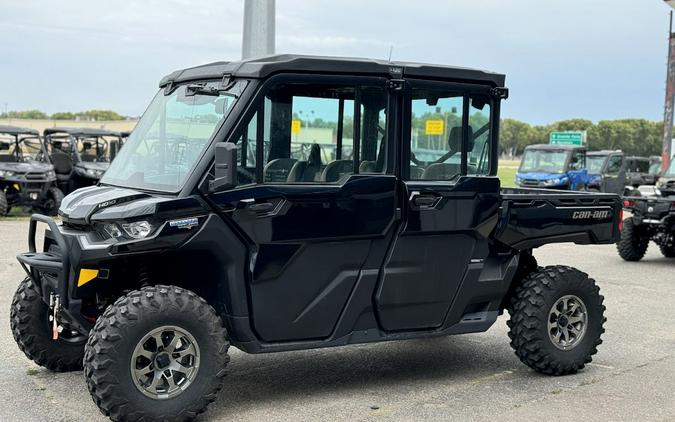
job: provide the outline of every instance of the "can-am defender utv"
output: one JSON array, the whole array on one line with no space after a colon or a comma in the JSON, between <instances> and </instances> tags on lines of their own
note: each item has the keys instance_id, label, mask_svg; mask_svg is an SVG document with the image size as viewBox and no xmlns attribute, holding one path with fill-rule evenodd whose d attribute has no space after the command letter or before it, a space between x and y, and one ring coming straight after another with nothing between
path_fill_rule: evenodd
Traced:
<instances>
[{"instance_id":1,"label":"can-am defender utv","mask_svg":"<svg viewBox=\"0 0 675 422\"><path fill-rule=\"evenodd\" d=\"M623 201L624 208L632 214L624 220L620 241L617 245L619 255L626 261L638 261L643 258L648 248L650 240L654 242L659 248L663 256L667 258L675 258L675 160L671 160L669 167L660 177L656 186L658 196L646 197L635 196L625 197Z\"/></svg>"},{"instance_id":2,"label":"can-am defender utv","mask_svg":"<svg viewBox=\"0 0 675 422\"><path fill-rule=\"evenodd\" d=\"M122 141L119 132L102 129L90 128L78 128L56 127L43 130L44 137L50 156L55 168L59 186L66 194L70 193L79 188L97 184L100 179L107 169L111 160L111 144L118 144Z\"/></svg>"},{"instance_id":3,"label":"can-am defender utv","mask_svg":"<svg viewBox=\"0 0 675 422\"><path fill-rule=\"evenodd\" d=\"M10 211L12 207L29 207L38 212L49 215L56 215L64 195L57 187L54 169L45 150L38 131L28 128L0 125L0 216L6 216Z\"/></svg>"},{"instance_id":4,"label":"can-am defender utv","mask_svg":"<svg viewBox=\"0 0 675 422\"><path fill-rule=\"evenodd\" d=\"M35 214L30 221L29 251L17 256L29 276L20 284L11 309L11 328L22 351L40 365L61 371L83 368L89 390L100 410L113 419L183 420L201 413L223 387L230 344L252 354L485 331L508 309L511 343L521 361L540 372L553 375L573 374L590 362L603 332L605 306L593 278L568 266L538 267L531 250L548 242L613 243L618 240L621 204L617 195L520 189L500 190L497 167L500 100L507 98L504 75L462 68L371 60L282 55L228 63L216 63L175 72L162 79L159 91L98 186L82 189L65 198L59 213L63 224ZM36 223L49 225L42 253L35 248Z\"/></svg>"}]
</instances>

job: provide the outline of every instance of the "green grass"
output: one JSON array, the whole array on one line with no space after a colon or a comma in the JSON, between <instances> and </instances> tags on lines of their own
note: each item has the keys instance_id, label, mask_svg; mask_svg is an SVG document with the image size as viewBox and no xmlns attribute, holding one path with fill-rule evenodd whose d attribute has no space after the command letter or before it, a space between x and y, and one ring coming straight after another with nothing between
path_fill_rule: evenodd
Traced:
<instances>
[{"instance_id":1,"label":"green grass","mask_svg":"<svg viewBox=\"0 0 675 422\"><path fill-rule=\"evenodd\" d=\"M517 172L517 167L507 166L509 165L504 165L500 162L498 172L498 176L501 182L501 187L516 187L515 180L515 176Z\"/></svg>"}]
</instances>

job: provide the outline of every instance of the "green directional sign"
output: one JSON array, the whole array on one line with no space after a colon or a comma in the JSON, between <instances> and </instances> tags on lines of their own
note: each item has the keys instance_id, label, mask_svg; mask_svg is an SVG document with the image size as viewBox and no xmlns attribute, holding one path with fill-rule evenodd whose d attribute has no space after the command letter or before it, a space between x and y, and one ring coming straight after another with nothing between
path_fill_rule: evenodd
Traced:
<instances>
[{"instance_id":1,"label":"green directional sign","mask_svg":"<svg viewBox=\"0 0 675 422\"><path fill-rule=\"evenodd\" d=\"M575 145L580 146L584 145L585 137L585 132L579 131L574 132L570 131L568 132L552 132L550 135L550 145Z\"/></svg>"}]
</instances>

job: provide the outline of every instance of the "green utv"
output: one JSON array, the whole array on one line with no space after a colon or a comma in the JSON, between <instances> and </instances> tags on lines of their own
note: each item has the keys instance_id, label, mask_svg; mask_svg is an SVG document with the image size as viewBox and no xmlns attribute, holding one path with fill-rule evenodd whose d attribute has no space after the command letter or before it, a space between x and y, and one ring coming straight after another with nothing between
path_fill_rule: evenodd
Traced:
<instances>
[{"instance_id":1,"label":"green utv","mask_svg":"<svg viewBox=\"0 0 675 422\"><path fill-rule=\"evenodd\" d=\"M49 217L33 215L28 230L29 251L17 256L29 276L20 284L11 308L11 328L21 350L40 365L58 371L83 369L87 386L99 410L114 420L187 420L204 411L224 385L230 345L249 353L265 353L486 331L508 309L511 344L520 360L538 372L554 375L573 374L589 363L602 339L605 307L597 285L587 274L566 266L539 267L531 251L547 243L609 244L618 241L622 202L617 195L530 189L500 189L497 168L500 102L508 96L504 75L462 68L371 60L282 55L235 62L220 62L174 72L161 81L160 90L99 183L73 192L61 203L59 224ZM42 250L36 246L37 223L48 225Z\"/></svg>"}]
</instances>

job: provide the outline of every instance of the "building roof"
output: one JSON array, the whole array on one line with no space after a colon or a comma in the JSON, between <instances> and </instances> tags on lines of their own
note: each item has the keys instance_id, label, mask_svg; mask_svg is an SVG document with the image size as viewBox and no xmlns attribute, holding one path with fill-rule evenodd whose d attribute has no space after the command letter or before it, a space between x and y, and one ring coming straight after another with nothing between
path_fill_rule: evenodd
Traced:
<instances>
[{"instance_id":1,"label":"building roof","mask_svg":"<svg viewBox=\"0 0 675 422\"><path fill-rule=\"evenodd\" d=\"M60 134L66 134L74 136L114 136L119 137L120 133L116 131L94 128L83 128L61 127L52 127L44 130L43 133L46 137L47 135Z\"/></svg>"},{"instance_id":2,"label":"building roof","mask_svg":"<svg viewBox=\"0 0 675 422\"><path fill-rule=\"evenodd\" d=\"M31 128L11 126L7 125L0 125L0 134L6 134L15 136L18 135L32 135L39 136L39 132L36 130Z\"/></svg>"},{"instance_id":3,"label":"building roof","mask_svg":"<svg viewBox=\"0 0 675 422\"><path fill-rule=\"evenodd\" d=\"M260 79L280 72L346 74L355 74L390 77L397 78L404 77L440 79L450 81L483 83L498 87L503 87L505 83L505 76L497 73L460 67L417 63L390 61L373 59L317 56L295 55L284 54L262 57L230 62L221 61L176 71L164 77L160 83L160 88L168 85L170 81L177 83L197 80L221 78L226 75L237 77Z\"/></svg>"}]
</instances>

